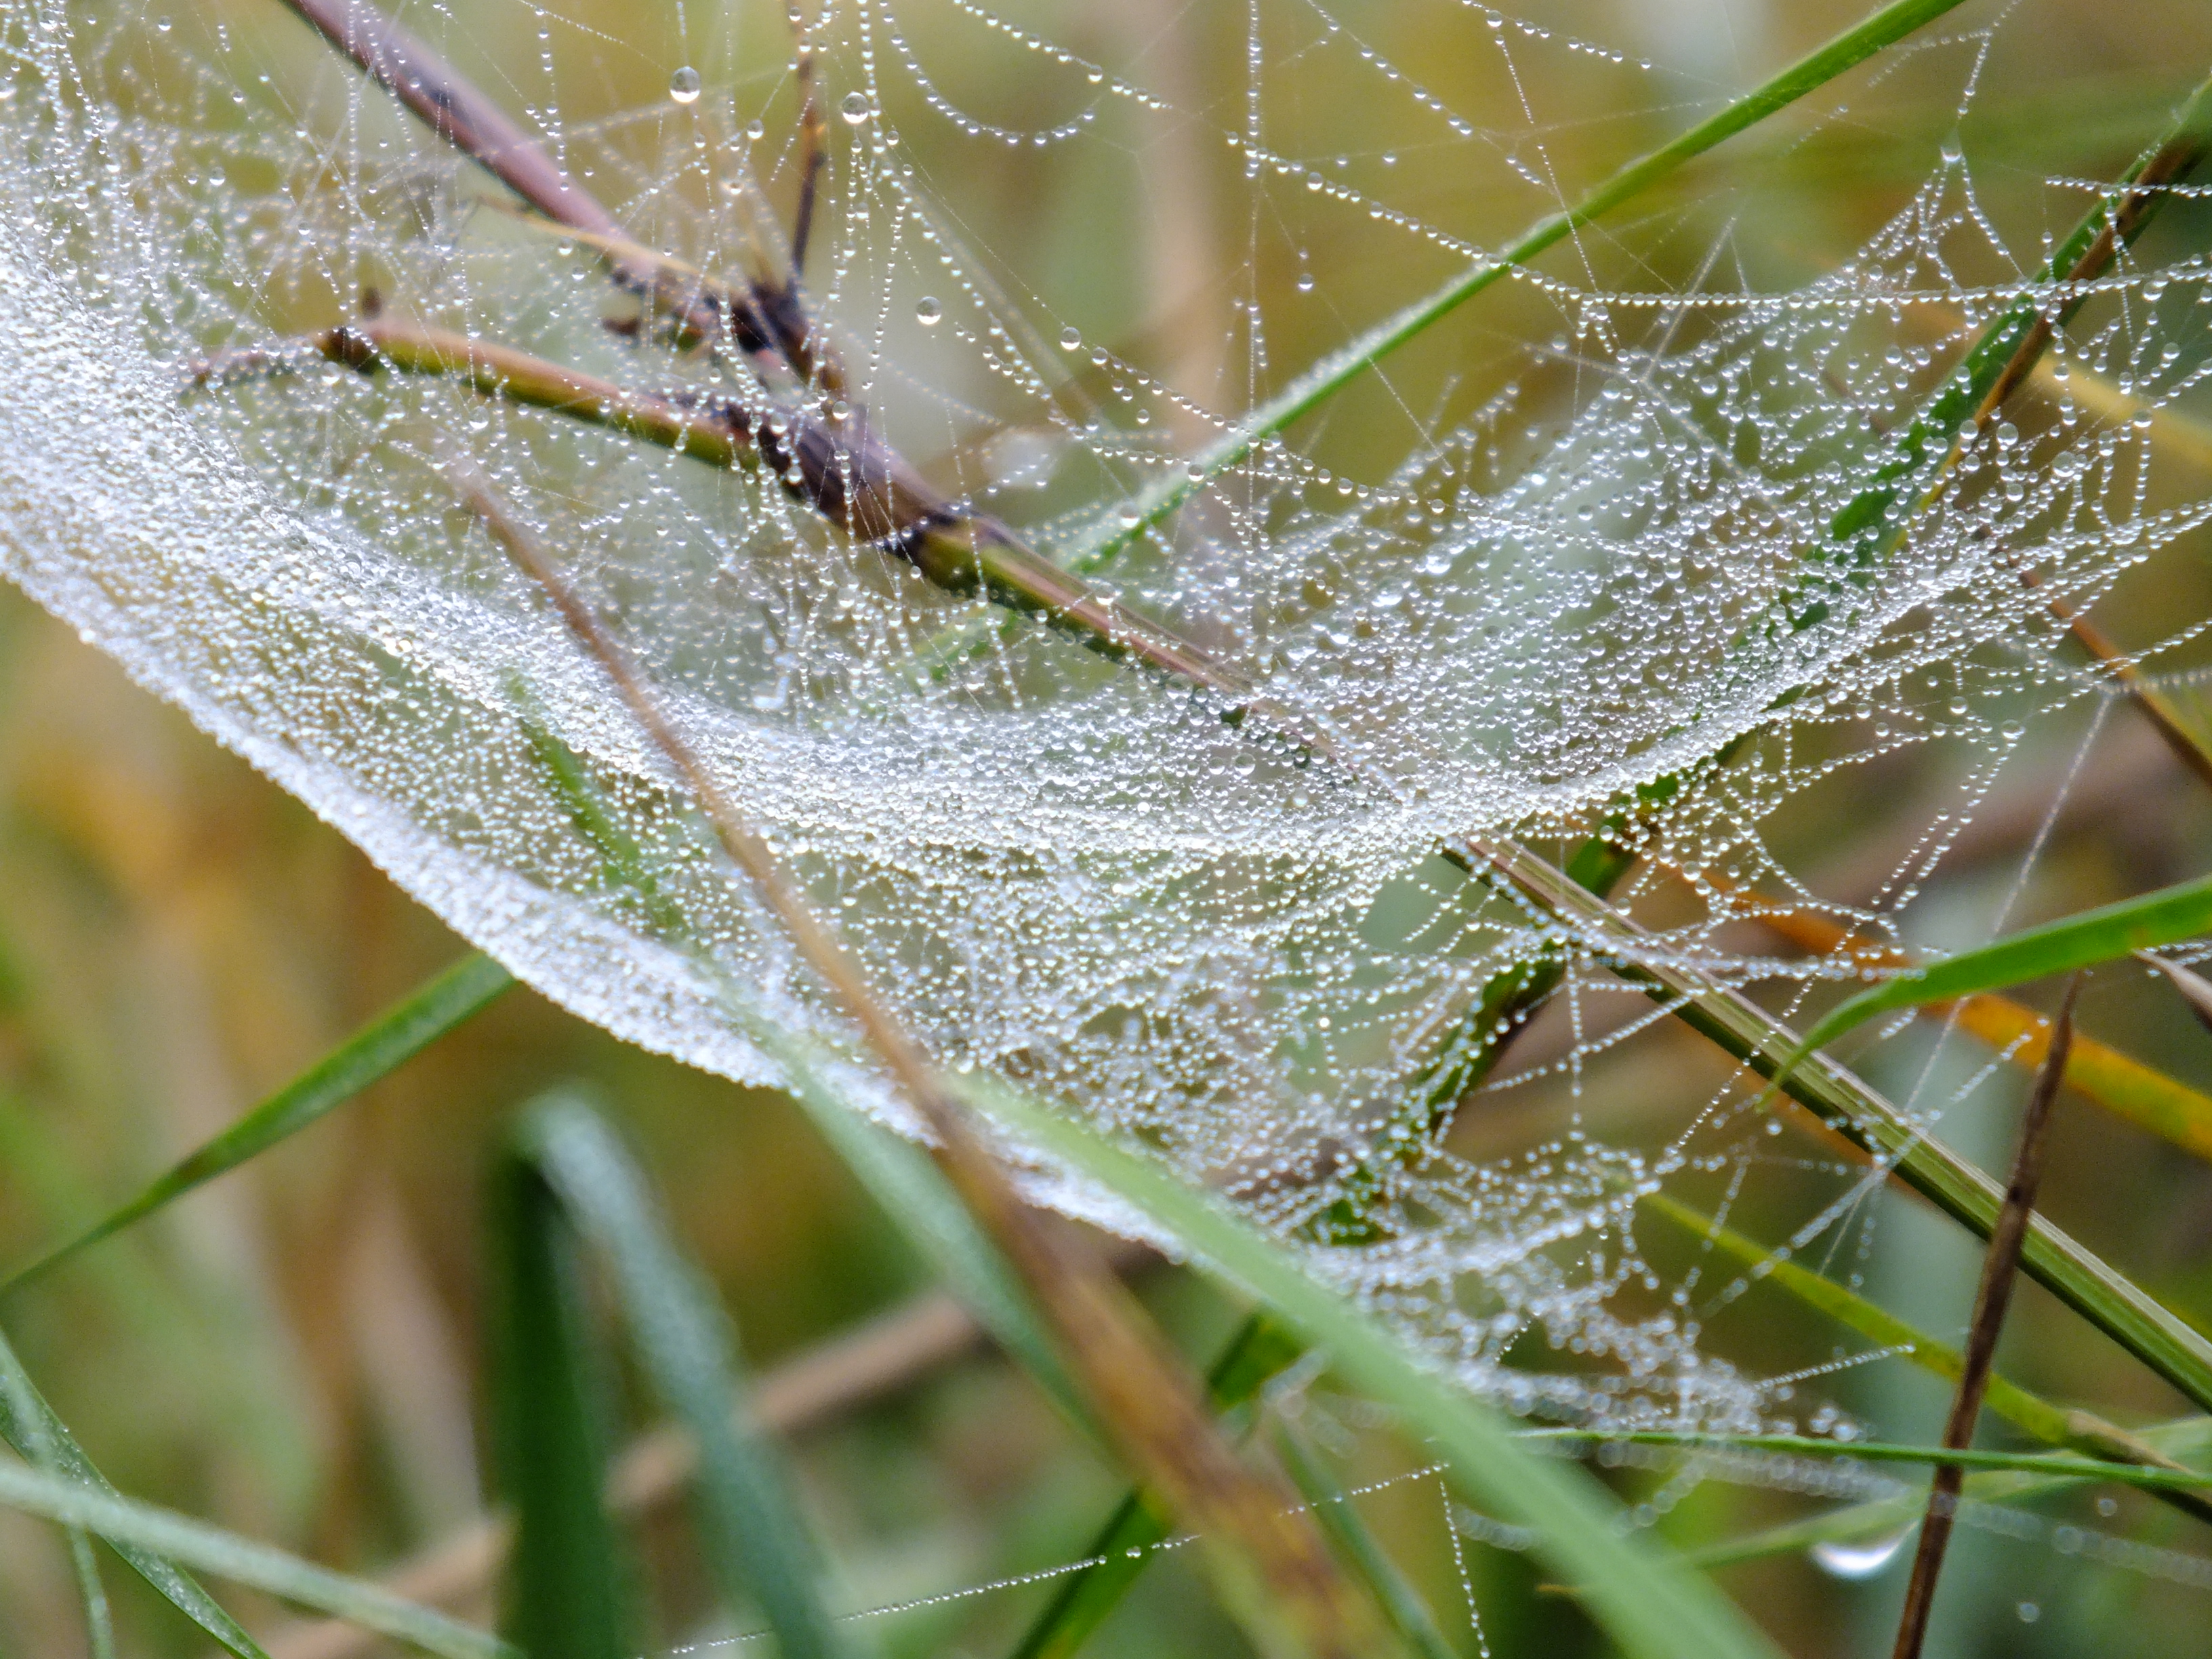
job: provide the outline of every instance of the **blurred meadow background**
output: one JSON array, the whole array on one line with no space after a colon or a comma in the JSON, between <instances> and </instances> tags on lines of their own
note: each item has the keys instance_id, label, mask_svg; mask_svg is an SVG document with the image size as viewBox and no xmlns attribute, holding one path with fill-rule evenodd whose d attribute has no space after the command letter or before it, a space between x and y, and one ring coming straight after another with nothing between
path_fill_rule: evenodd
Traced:
<instances>
[{"instance_id":1,"label":"blurred meadow background","mask_svg":"<svg viewBox=\"0 0 2212 1659\"><path fill-rule=\"evenodd\" d=\"M626 1046L519 988L324 1123L9 1299L6 1328L56 1408L120 1488L370 1576L434 1553L485 1515L484 1178L515 1109L550 1086L582 1085L630 1138L762 1374L830 1398L788 1441L851 1605L892 1655L1006 1653L1051 1585L1006 1582L1074 1559L1123 1486L1020 1374L941 1315L928 1274L792 1104ZM466 947L327 825L12 591L0 608L0 1258L19 1263L92 1221ZM1956 115L1971 51L1921 45L1854 74L1848 120L1817 126L1788 113L1686 171L1587 252L1604 279L1656 289L1692 283L1717 243L1745 286L1789 289L1845 260L1957 146L2015 246L2080 211L2048 179L2112 177L2212 62L2212 12L2193 0L2023 0L1996 33L1972 105ZM1449 271L1450 255L1248 222L1235 152L1109 105L1094 142L1036 151L971 144L891 74L888 117L925 176L959 179L963 236L1096 338L1206 406L1231 411ZM2212 799L2123 704L2038 723L1908 913L1917 943L1966 941L2017 883L2016 921L2052 916L2199 873L2212 849ZM1862 15L1859 0L1529 0L1531 20L1652 61L1657 79L1574 64L1571 86L1513 88L1469 41L1476 13L1352 0L1333 12L1458 111L1578 103L1589 115L1546 132L1561 172L1589 179L1679 129L1655 84L1695 103L1741 89ZM2056 1498L2044 1512L2146 1545L2134 1566L1969 1529L1955 1543L1928 1651L1949 1656L2201 1652L2212 1613L2212 1536L2138 1492ZM1306 1410L1364 1513L1464 1654L1598 1654L1602 1638L1524 1557L1455 1534L1420 1447L1322 1379ZM1303 55L1315 18L1268 12L1274 140L1456 234L1494 244L1528 217L1528 193L1431 142L1420 110L1365 95L1356 58ZM1527 399L1504 447L1533 453L1571 402L1571 371L1525 349L1559 325L1543 298L1508 284L1439 326L1413 357L1346 393L1308 447L1343 477L1379 479L1439 411L1474 410L1511 379ZM2068 1098L2040 1207L2187 1317L2212 1326L2212 1164ZM781 6L572 0L558 74L569 115L652 106L685 64L781 143L797 121ZM1504 1158L1577 1128L1652 1143L1728 1080L1720 1054L1668 1024L1565 1077L1480 1097L1452 1131L1463 1156ZM1011 0L1000 12L1230 126L1248 88L1243 5ZM1924 832L1954 781L1909 746L1792 802L1774 837L1821 892L1845 899L1875 888ZM1910 1550L1875 1565L1799 1551L1721 1569L1722 1582L1794 1656L1886 1652ZM1999 1363L2019 1382L2132 1424L2180 1415L2186 1403L2032 1285L2014 1307ZM1854 1280L1868 1297L1943 1337L1963 1331L1980 1256L1971 1238L1893 1190ZM1064 89L949 0L898 6L903 37L957 103L1023 129L1060 118ZM85 1650L66 1548L44 1523L0 1512L0 1655L58 1659ZM1231 1655L1246 1650L1191 1560L1167 1551L1086 1650L1099 1655ZM2080 1014L2096 1036L2200 1087L2212 1086L2212 1039L2141 969L2095 975ZM1835 1328L1766 1286L1710 1312L1705 1341L1758 1371L1814 1370L1841 1350ZM245 38L337 110L352 73L272 0L163 0L179 30ZM676 1506L660 1504L640 1533L659 1645L727 1636ZM2197 551L2120 586L2096 619L2124 648L2212 612L2212 565ZM1820 1384L1891 1440L1931 1441L1949 1390L1895 1359ZM1794 1129L1733 1211L1737 1229L1769 1243L1803 1218L1831 1150ZM1686 1549L1810 1511L1804 1498L1708 1482L1669 1507L1659 1531ZM1196 1363L1210 1359L1242 1311L1185 1270L1145 1258L1130 1278ZM2026 1077L2000 1069L1945 1121L1952 1144L2001 1175ZM1870 1080L1906 1092L1929 1066L1962 1085L1988 1057L1926 1022L1867 1060ZM205 1642L122 1571L108 1575L125 1653L199 1655ZM902 371L988 410L982 372L902 313L887 323ZM232 1599L276 1659L326 1659L330 1633L246 1593ZM2212 402L2161 418L2174 477L2201 494L2212 459ZM477 72L538 51L523 8L486 5L469 33ZM2212 202L2182 201L2152 231L2170 252L2212 240ZM1556 1008L1522 1041L1505 1076L1558 1057L1571 1035ZM913 1350L876 1368L836 1343L890 1319ZM1667 1476L1625 1466L1604 1475L1631 1502L1658 1494ZM648 1399L625 1376L624 1436L651 1428ZM1267 314L1264 363L1239 307ZM787 205L793 181L762 161L770 197ZM1689 1260L1655 1224L1653 1260Z\"/></svg>"}]
</instances>

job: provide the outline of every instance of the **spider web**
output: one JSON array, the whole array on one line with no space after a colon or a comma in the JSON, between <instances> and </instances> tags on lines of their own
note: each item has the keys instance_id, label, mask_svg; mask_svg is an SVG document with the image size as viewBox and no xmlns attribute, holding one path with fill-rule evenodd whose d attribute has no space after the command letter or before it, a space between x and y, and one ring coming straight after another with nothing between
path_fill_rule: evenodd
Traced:
<instances>
[{"instance_id":1,"label":"spider web","mask_svg":"<svg viewBox=\"0 0 2212 1659\"><path fill-rule=\"evenodd\" d=\"M1571 847L1626 789L1682 774L1619 902L1717 982L1796 993L1851 964L1788 954L1733 920L1740 886L1890 941L2029 730L2103 708L2110 683L2070 664L2051 599L2082 608L2200 551L2211 501L2154 430L2203 395L2208 267L2185 237L2154 238L2100 278L2036 392L1974 440L1900 552L1787 647L1745 647L1960 349L2012 301L2100 188L2072 175L1983 174L1952 139L2021 19L2009 13L1891 53L1848 94L1941 113L1873 232L1829 270L1748 232L1731 190L1678 191L1510 282L1199 490L1099 574L1119 599L1237 665L1359 763L1355 775L1224 724L1205 699L931 585L882 548L857 546L781 488L433 379L353 374L296 345L364 302L644 390L731 393L732 372L658 339L577 238L532 218L271 3L198 11L0 3L0 327L15 385L0 450L9 574L352 837L414 895L553 998L626 1038L740 1079L777 1079L728 1000L839 1048L848 1033L701 834L681 791L582 655L444 483L456 448L486 471L668 691L690 735L931 1049L1158 1149L1509 1407L1577 1422L1751 1430L1838 1423L1819 1387L1759 1378L1702 1339L1698 1276L1662 1278L1629 1224L1639 1193L1676 1185L1730 1197L1786 1156L1738 1079L1648 1123L1497 1146L1501 1101L1565 1089L1660 1039L1665 1014L1437 852L1448 836ZM964 508L994 514L1046 553L1097 541L1310 356L1445 277L1722 94L1627 50L1470 3L1329 9L1298 0L1097 19L945 0L846 0L803 15L829 133L805 296L849 377L821 418L870 421ZM785 19L669 17L625 38L525 0L410 6L404 21L475 75L646 246L704 270L779 277L802 158L799 75ZM1376 1139L1499 970L1566 950L1567 986L1504 1073L1410 1151ZM1843 879L1803 829L1910 753L1925 793L1883 866ZM657 877L652 899L617 880L547 764L550 741L572 753ZM1845 1250L1869 1177L1812 1159L1828 1188L1791 1248ZM1832 100L1752 166L1817 165L1868 131ZM1060 225L1046 258L1026 230L1086 176L1123 222ZM2201 657L2203 617L2166 615L2151 662L2179 676ZM1131 1227L1109 1198L1041 1166L1036 1189L1069 1209ZM1367 1206L1365 1243L1320 1243L1316 1222L1350 1200ZM192 386L192 369L251 352L268 372ZM854 1069L861 1103L905 1127L896 1101ZM1346 1174L1396 1155L1401 1173L1377 1194Z\"/></svg>"}]
</instances>

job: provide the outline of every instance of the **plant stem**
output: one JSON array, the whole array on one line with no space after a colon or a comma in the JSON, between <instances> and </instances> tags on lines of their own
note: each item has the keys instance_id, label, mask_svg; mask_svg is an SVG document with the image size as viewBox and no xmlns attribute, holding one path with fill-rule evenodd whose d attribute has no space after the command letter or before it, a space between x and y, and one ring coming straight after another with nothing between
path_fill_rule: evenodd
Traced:
<instances>
[{"instance_id":1,"label":"plant stem","mask_svg":"<svg viewBox=\"0 0 2212 1659\"><path fill-rule=\"evenodd\" d=\"M2057 1016L2050 1052L2029 1098L2002 1208L1990 1233L1954 1398L1942 1438L1946 1450L1964 1451L1971 1446L1990 1376L1994 1355L2017 1275L2022 1247L2042 1176L2051 1112L2062 1083L2079 975L2069 981ZM1934 1477L1893 1650L1894 1659L1920 1659L1936 1584L1952 1529L1963 1478L1962 1463L1951 1459L1939 1464Z\"/></svg>"}]
</instances>

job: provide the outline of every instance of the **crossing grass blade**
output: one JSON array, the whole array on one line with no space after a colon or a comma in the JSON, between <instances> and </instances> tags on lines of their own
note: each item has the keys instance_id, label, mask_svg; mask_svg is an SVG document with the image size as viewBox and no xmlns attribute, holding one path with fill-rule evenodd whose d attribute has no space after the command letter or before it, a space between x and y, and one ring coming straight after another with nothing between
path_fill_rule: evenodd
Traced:
<instances>
[{"instance_id":1,"label":"crossing grass blade","mask_svg":"<svg viewBox=\"0 0 2212 1659\"><path fill-rule=\"evenodd\" d=\"M1527 1440L1569 1444L1629 1444L1688 1449L1720 1449L1887 1463L1935 1466L1950 1464L1980 1470L2008 1471L2071 1480L2108 1481L2157 1492L2201 1492L2212 1487L2212 1472L2111 1463L2064 1453L1969 1449L1778 1434L1723 1434L1656 1431L1613 1432L1561 1429L1528 1431Z\"/></svg>"},{"instance_id":2,"label":"crossing grass blade","mask_svg":"<svg viewBox=\"0 0 2212 1659\"><path fill-rule=\"evenodd\" d=\"M1382 1548L1348 1496L1340 1489L1297 1426L1285 1422L1277 1424L1273 1442L1287 1471L1340 1553L1361 1575L1408 1651L1419 1659L1456 1659L1420 1594Z\"/></svg>"},{"instance_id":3,"label":"crossing grass blade","mask_svg":"<svg viewBox=\"0 0 2212 1659\"><path fill-rule=\"evenodd\" d=\"M1149 1563L1153 1549L1170 1535L1173 1523L1164 1510L1139 1488L1130 1491L1084 1553L1091 1564L1067 1579L1034 1621L1014 1651L1013 1659L1071 1659L1118 1604ZM1207 1375L1208 1400L1215 1412L1225 1415L1249 1405L1261 1387L1300 1356L1304 1345L1265 1314L1248 1317Z\"/></svg>"},{"instance_id":4,"label":"crossing grass blade","mask_svg":"<svg viewBox=\"0 0 2212 1659\"><path fill-rule=\"evenodd\" d=\"M1670 1012L1779 1089L1968 1229L1987 1237L2002 1205L2002 1188L1854 1075L1802 1045L1796 1034L1741 993L1714 982L1694 968L1647 948L1649 937L1640 927L1544 861L1509 848L1498 856L1498 871L1569 927L1597 959L1652 997ZM2212 1340L2044 1217L2033 1218L2023 1255L2024 1270L2195 1402L2212 1408Z\"/></svg>"},{"instance_id":5,"label":"crossing grass blade","mask_svg":"<svg viewBox=\"0 0 2212 1659\"><path fill-rule=\"evenodd\" d=\"M258 1156L340 1107L484 1008L517 982L506 969L486 955L473 953L434 976L96 1224L15 1273L0 1286L1 1298L46 1275L79 1253L155 1213L172 1201Z\"/></svg>"},{"instance_id":6,"label":"crossing grass blade","mask_svg":"<svg viewBox=\"0 0 2212 1659\"><path fill-rule=\"evenodd\" d=\"M1096 1437L1087 1408L1019 1279L925 1152L853 1109L833 1079L836 1069L852 1062L760 1017L750 999L710 957L696 957L701 970L720 991L724 1007L750 1040L783 1071L786 1087L850 1170L943 1281L1073 1423ZM680 937L680 918L672 917L653 860L609 811L580 756L557 733L536 697L519 683L511 689L524 713L526 734L575 824L599 852L608 883L630 890Z\"/></svg>"},{"instance_id":7,"label":"crossing grass blade","mask_svg":"<svg viewBox=\"0 0 2212 1659\"><path fill-rule=\"evenodd\" d=\"M41 1395L4 1335L0 1334L0 1436L20 1455L46 1474L104 1495L115 1492ZM108 1541L127 1565L204 1632L239 1659L267 1659L246 1632L191 1577L165 1556L112 1536ZM72 1527L71 1552L81 1582L91 1574L86 1594L88 1618L99 1627L92 1606L98 1583L96 1570L77 1547L85 1528Z\"/></svg>"},{"instance_id":8,"label":"crossing grass blade","mask_svg":"<svg viewBox=\"0 0 2212 1659\"><path fill-rule=\"evenodd\" d=\"M1637 1659L1765 1659L1776 1651L1745 1616L1710 1584L1650 1543L1622 1534L1610 1501L1586 1476L1529 1455L1494 1413L1352 1304L1316 1280L1282 1243L1257 1231L1164 1169L1018 1094L988 1082L968 1079L967 1095L978 1109L1025 1140L1115 1193L1182 1243L1199 1262L1264 1305L1315 1347L1326 1351L1332 1370L1352 1387L1401 1413L1411 1431L1429 1437L1458 1482L1504 1519L1533 1531L1537 1554L1566 1581L1590 1585L1587 1606L1619 1648Z\"/></svg>"},{"instance_id":9,"label":"crossing grass blade","mask_svg":"<svg viewBox=\"0 0 2212 1659\"><path fill-rule=\"evenodd\" d=\"M12 1462L0 1461L0 1506L95 1534L119 1549L125 1547L254 1589L296 1605L348 1620L444 1659L524 1659L520 1651L489 1634L396 1595L379 1585L330 1571L274 1547L177 1513Z\"/></svg>"},{"instance_id":10,"label":"crossing grass blade","mask_svg":"<svg viewBox=\"0 0 2212 1659\"><path fill-rule=\"evenodd\" d=\"M1708 1569L1808 1549L1823 1543L1855 1543L1895 1534L1920 1515L1923 1501L1917 1492L1864 1501L1688 1552L1687 1560ZM2002 1470L1968 1475L1963 1491L1964 1504L2018 1504L2076 1488L2089 1476ZM2166 1457L2179 1462L2200 1462L2212 1454L2212 1419L2197 1415L2141 1430L2141 1437Z\"/></svg>"},{"instance_id":11,"label":"crossing grass blade","mask_svg":"<svg viewBox=\"0 0 2212 1659\"><path fill-rule=\"evenodd\" d=\"M2142 951L2184 940L2212 928L2212 876L2069 916L1897 975L1849 999L1814 1023L1782 1069L1784 1078L1808 1054L1883 1012L1970 996L2076 970Z\"/></svg>"},{"instance_id":12,"label":"crossing grass blade","mask_svg":"<svg viewBox=\"0 0 2212 1659\"><path fill-rule=\"evenodd\" d=\"M561 1203L532 1159L509 1155L496 1167L492 1182L495 1249L500 1259L491 1325L495 1455L500 1493L516 1517L514 1546L505 1589L503 1632L532 1659L625 1659L638 1650L635 1568L603 1498L611 1433L611 1370L592 1329L580 1242Z\"/></svg>"},{"instance_id":13,"label":"crossing grass blade","mask_svg":"<svg viewBox=\"0 0 2212 1659\"><path fill-rule=\"evenodd\" d=\"M641 1370L669 1413L692 1437L699 1451L693 1502L704 1554L728 1605L757 1602L775 1632L783 1659L838 1659L852 1651L820 1599L825 1567L774 1444L744 1424L744 1391L733 1334L708 1285L671 1241L644 1178L611 1129L577 1097L555 1094L528 1108L517 1134L518 1153L557 1199L568 1221L605 1261Z\"/></svg>"},{"instance_id":14,"label":"crossing grass blade","mask_svg":"<svg viewBox=\"0 0 2212 1659\"><path fill-rule=\"evenodd\" d=\"M1643 1207L1662 1216L1765 1281L1947 1382L1957 1383L1965 1366L1959 1349L1938 1340L1845 1287L1662 1194L1651 1192L1642 1198ZM2037 1440L2101 1460L2174 1472L2184 1468L2145 1441L2086 1411L2057 1407L1994 1372L1989 1376L1985 1405ZM2197 1519L2212 1521L2212 1501L2191 1492L2170 1492L2169 1500Z\"/></svg>"}]
</instances>

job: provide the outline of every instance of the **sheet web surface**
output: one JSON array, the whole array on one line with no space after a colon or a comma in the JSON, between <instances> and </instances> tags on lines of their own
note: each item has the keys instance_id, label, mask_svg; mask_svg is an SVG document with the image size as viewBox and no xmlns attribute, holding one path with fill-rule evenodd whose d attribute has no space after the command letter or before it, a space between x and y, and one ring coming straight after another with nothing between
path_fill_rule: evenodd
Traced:
<instances>
[{"instance_id":1,"label":"sheet web surface","mask_svg":"<svg viewBox=\"0 0 2212 1659\"><path fill-rule=\"evenodd\" d=\"M1817 1379L1777 1384L1700 1340L1701 1286L1657 1272L1629 1223L1641 1190L1759 1179L1773 1147L1741 1080L1614 1131L1592 1121L1531 1146L1485 1133L1510 1091L1572 1090L1668 1018L1436 851L1447 836L1569 848L1626 789L1681 773L1618 901L1721 983L1790 988L1850 971L1730 922L1726 893L1747 886L1886 941L2035 722L2082 719L2112 689L2067 653L2051 599L2087 607L2158 562L2202 556L2206 485L2155 426L2202 403L2209 319L2203 237L2154 237L2101 277L2033 397L1982 432L1898 550L1784 644L1763 630L1934 383L2097 196L2079 177L1984 179L1942 128L1968 112L2017 18L1979 15L1856 76L1759 155L1814 159L1897 75L1948 112L1856 252L1824 271L1745 231L1726 191L1663 193L1508 282L1133 536L1093 579L1243 670L1347 764L1223 720L1219 703L926 580L886 549L859 544L756 467L726 470L433 377L355 373L299 343L374 308L695 404L757 396L742 372L660 339L586 243L530 215L276 7L7 4L1 102L9 574L350 835L416 896L555 999L629 1038L741 1079L775 1079L727 1000L842 1050L848 1036L735 880L605 684L445 482L452 453L472 456L672 696L685 729L932 1050L1156 1147L1514 1409L1579 1422L1753 1430L1832 1425ZM994 514L1048 556L1122 534L1137 502L1317 353L1468 264L1723 94L1626 46L1474 6L1196 8L1113 33L1071 12L847 3L804 15L827 137L804 296L844 368L842 390L787 388L829 427L867 420L962 507ZM648 249L733 278L781 278L804 155L792 27L780 15L659 15L634 31L509 0L457 0L401 14L499 100ZM1413 1143L1382 1140L1500 969L1566 951L1557 1030ZM1908 752L1943 777L1881 871L1839 884L1790 827ZM652 895L616 878L547 758L570 750L655 876ZM1038 258L1016 208L1091 168L1103 207ZM1799 1247L1849 1255L1864 1171L1839 1164ZM2203 619L2173 614L2150 668L2188 670ZM1125 1225L1109 1198L1040 1167L1040 1192ZM1391 40L1448 44L1434 89ZM1344 86L1382 144L1342 145ZM1326 1243L1318 1220L1359 1206L1362 1242ZM855 1068L855 1093L894 1123L901 1109ZM1103 264L1157 301L1116 301Z\"/></svg>"}]
</instances>

